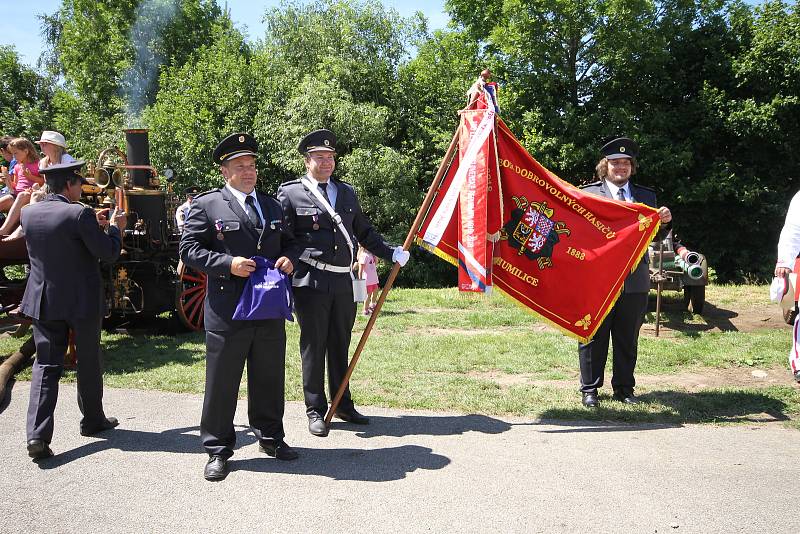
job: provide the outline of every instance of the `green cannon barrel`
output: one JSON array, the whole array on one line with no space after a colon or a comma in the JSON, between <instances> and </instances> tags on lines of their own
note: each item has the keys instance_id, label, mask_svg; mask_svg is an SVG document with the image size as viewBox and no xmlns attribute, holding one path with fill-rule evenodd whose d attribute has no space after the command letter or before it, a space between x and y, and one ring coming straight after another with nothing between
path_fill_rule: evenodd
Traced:
<instances>
[{"instance_id":1,"label":"green cannon barrel","mask_svg":"<svg viewBox=\"0 0 800 534\"><path fill-rule=\"evenodd\" d=\"M675 267L681 270L687 274L691 279L698 280L703 277L703 271L702 267L700 263L690 263L679 257L675 259Z\"/></svg>"}]
</instances>

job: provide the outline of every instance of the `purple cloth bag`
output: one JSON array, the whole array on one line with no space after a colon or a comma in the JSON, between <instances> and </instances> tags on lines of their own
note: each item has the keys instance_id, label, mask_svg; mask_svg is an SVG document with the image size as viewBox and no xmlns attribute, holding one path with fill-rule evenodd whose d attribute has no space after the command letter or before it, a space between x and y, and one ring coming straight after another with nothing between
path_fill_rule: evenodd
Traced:
<instances>
[{"instance_id":1,"label":"purple cloth bag","mask_svg":"<svg viewBox=\"0 0 800 534\"><path fill-rule=\"evenodd\" d=\"M274 262L261 256L255 256L251 258L256 264L256 270L250 274L233 315L232 320L251 320L284 319L292 322L293 297L291 287L291 281L288 276L274 266Z\"/></svg>"}]
</instances>

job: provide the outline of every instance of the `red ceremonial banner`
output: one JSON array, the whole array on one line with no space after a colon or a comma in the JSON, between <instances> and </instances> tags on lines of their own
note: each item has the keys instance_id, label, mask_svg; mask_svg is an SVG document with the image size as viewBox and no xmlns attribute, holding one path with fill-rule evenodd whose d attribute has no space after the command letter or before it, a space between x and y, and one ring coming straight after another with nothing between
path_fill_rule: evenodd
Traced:
<instances>
[{"instance_id":1,"label":"red ceremonial banner","mask_svg":"<svg viewBox=\"0 0 800 534\"><path fill-rule=\"evenodd\" d=\"M481 128L463 125L491 117L496 122L488 142L476 155L483 160L478 167L485 170L484 195L476 194L463 186L465 154L463 150L455 156L416 235L416 243L468 272L470 284L474 284L474 271L481 272L475 265L481 265L487 274L481 280L486 287L494 286L582 343L591 339L618 297L628 274L636 267L659 228L659 220L655 209L645 205L616 201L585 192L560 179L529 155L503 122L489 108L462 114L462 126L459 130L460 146L467 146ZM492 251L492 259L464 258L465 219L474 233L484 227L483 247ZM463 288L461 274L458 287ZM470 202L481 197L481 203Z\"/></svg>"}]
</instances>

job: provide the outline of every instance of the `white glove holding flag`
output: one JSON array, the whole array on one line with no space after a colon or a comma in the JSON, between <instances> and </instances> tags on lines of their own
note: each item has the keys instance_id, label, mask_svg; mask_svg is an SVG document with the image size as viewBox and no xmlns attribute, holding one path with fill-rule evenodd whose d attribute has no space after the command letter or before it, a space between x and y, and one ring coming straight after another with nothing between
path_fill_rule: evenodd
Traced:
<instances>
[{"instance_id":1,"label":"white glove holding flag","mask_svg":"<svg viewBox=\"0 0 800 534\"><path fill-rule=\"evenodd\" d=\"M410 257L410 252L403 249L402 246L398 246L394 249L392 257L392 261L399 263L402 268L408 261Z\"/></svg>"}]
</instances>

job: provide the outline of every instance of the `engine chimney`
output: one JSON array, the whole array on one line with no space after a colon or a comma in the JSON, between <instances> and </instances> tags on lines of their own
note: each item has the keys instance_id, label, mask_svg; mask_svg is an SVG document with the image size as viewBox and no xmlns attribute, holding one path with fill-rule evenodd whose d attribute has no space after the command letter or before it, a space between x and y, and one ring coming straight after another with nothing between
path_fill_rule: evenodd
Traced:
<instances>
[{"instance_id":1,"label":"engine chimney","mask_svg":"<svg viewBox=\"0 0 800 534\"><path fill-rule=\"evenodd\" d=\"M126 140L126 151L129 165L150 165L148 129L128 129L124 131ZM150 185L150 170L132 169L130 173L132 179L133 185L137 187L148 188Z\"/></svg>"}]
</instances>

